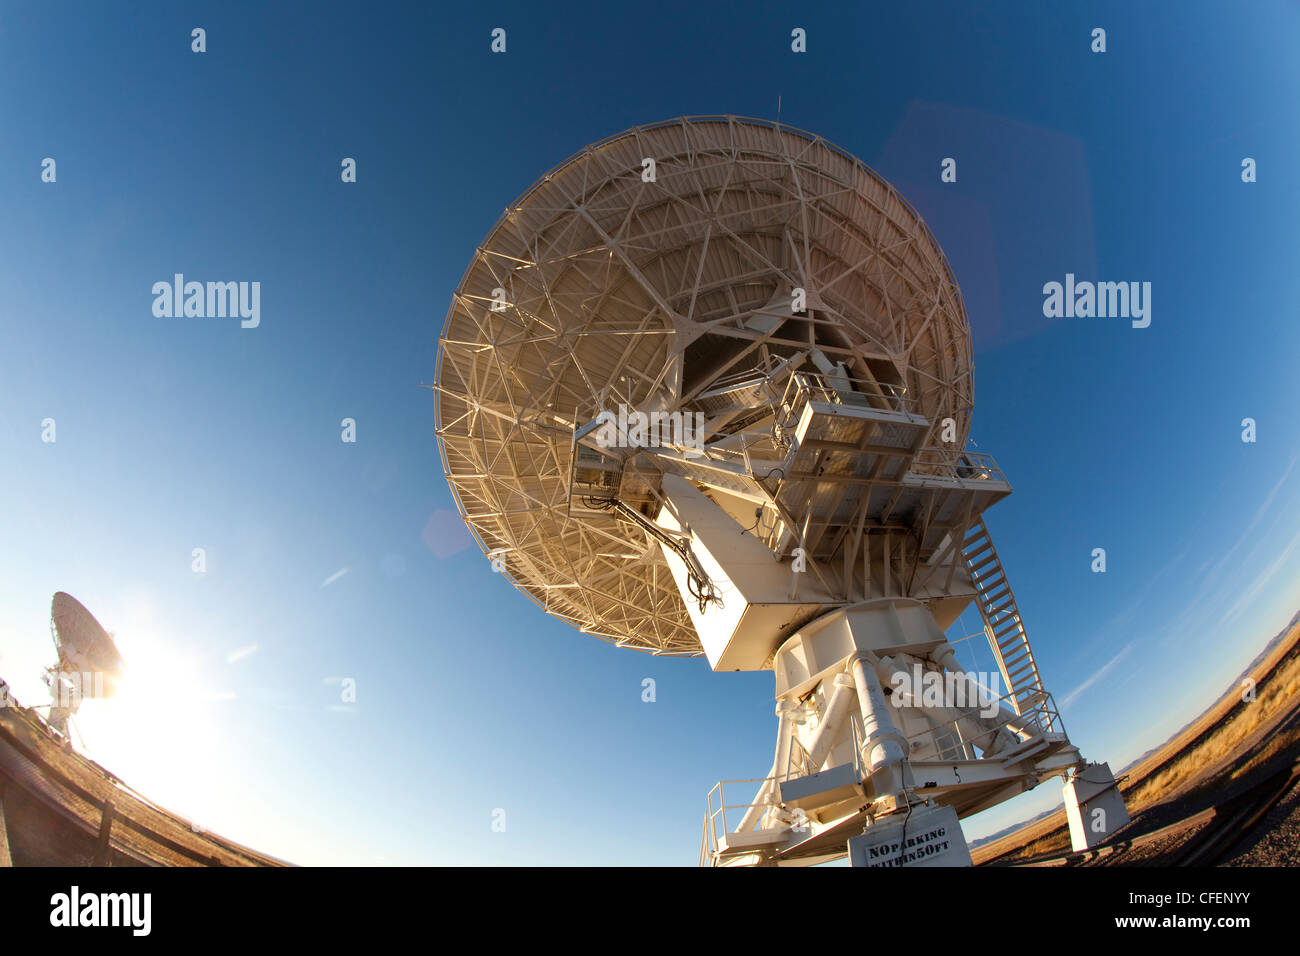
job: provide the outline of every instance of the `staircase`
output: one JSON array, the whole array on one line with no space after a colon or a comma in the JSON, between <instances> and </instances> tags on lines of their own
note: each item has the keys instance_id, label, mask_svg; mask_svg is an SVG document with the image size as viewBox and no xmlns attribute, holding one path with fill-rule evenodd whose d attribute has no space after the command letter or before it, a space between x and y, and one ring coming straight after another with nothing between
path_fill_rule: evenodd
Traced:
<instances>
[{"instance_id":1,"label":"staircase","mask_svg":"<svg viewBox=\"0 0 1300 956\"><path fill-rule=\"evenodd\" d=\"M972 523L963 541L962 555L974 581L977 593L976 603L1014 710L1019 715L1032 715L1045 723L1044 730L1050 730L1055 716L1050 707L1010 585L982 516Z\"/></svg>"}]
</instances>

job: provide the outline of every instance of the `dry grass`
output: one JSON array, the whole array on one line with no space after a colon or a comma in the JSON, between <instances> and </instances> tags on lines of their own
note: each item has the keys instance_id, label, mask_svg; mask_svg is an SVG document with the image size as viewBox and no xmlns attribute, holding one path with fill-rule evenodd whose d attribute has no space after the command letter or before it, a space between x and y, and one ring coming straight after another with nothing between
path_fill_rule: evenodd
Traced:
<instances>
[{"instance_id":1,"label":"dry grass","mask_svg":"<svg viewBox=\"0 0 1300 956\"><path fill-rule=\"evenodd\" d=\"M1295 705L1300 685L1300 653L1296 653L1300 628L1296 628L1255 671L1256 692L1254 701L1242 701L1239 691L1230 692L1191 727L1144 763L1158 763L1146 773L1141 765L1134 769L1124 790L1131 812L1139 812L1188 788L1211 771L1229 761L1256 732L1287 714ZM1272 739L1231 768L1227 780L1234 780L1297 740L1297 732L1290 731Z\"/></svg>"}]
</instances>

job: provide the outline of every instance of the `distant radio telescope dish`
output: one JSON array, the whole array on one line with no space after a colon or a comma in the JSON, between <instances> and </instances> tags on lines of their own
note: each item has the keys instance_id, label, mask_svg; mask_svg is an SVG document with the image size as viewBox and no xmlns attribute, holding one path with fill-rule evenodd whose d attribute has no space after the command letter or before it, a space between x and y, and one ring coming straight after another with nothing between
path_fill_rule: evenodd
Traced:
<instances>
[{"instance_id":1,"label":"distant radio telescope dish","mask_svg":"<svg viewBox=\"0 0 1300 956\"><path fill-rule=\"evenodd\" d=\"M103 673L106 690L122 675L123 662L113 639L87 608L66 592L58 592L54 595L51 607L52 633L59 658L59 668L66 672Z\"/></svg>"},{"instance_id":2,"label":"distant radio telescope dish","mask_svg":"<svg viewBox=\"0 0 1300 956\"><path fill-rule=\"evenodd\" d=\"M64 592L57 592L52 599L50 627L58 658L57 663L46 670L46 681L52 696L48 723L66 737L68 733L69 721L78 711L85 697L113 697L123 672L123 662L112 637L81 602Z\"/></svg>"},{"instance_id":3,"label":"distant radio telescope dish","mask_svg":"<svg viewBox=\"0 0 1300 956\"><path fill-rule=\"evenodd\" d=\"M479 247L453 296L437 354L438 434L445 472L464 518L481 546L517 587L553 616L615 644L657 654L699 655L702 646L665 552L643 526L657 514L665 472L698 481L700 473L664 460L602 460L574 431L619 408L701 415L709 421L710 460L781 460L781 404L795 370L860 382L875 396L907 396L910 412L935 425L948 421L948 447L965 448L973 406L971 340L966 313L950 268L927 226L894 188L853 156L818 136L764 121L725 116L681 119L635 128L585 148L546 175L509 206ZM617 514L598 474L604 467L621 503ZM748 479L734 483L740 500L759 499ZM739 436L759 422L769 437ZM741 525L755 523L750 506Z\"/></svg>"}]
</instances>

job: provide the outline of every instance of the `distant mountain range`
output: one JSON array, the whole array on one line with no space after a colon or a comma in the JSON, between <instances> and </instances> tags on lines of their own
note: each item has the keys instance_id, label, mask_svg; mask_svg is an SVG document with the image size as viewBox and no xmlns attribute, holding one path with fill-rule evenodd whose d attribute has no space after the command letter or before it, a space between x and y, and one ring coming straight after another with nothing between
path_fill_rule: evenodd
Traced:
<instances>
[{"instance_id":1,"label":"distant mountain range","mask_svg":"<svg viewBox=\"0 0 1300 956\"><path fill-rule=\"evenodd\" d=\"M1044 819L1055 814L1062 812L1062 806L1058 805L1042 812L1032 817L1013 824L992 834L969 842L969 849L974 849L978 847L1010 835L1014 832Z\"/></svg>"}]
</instances>

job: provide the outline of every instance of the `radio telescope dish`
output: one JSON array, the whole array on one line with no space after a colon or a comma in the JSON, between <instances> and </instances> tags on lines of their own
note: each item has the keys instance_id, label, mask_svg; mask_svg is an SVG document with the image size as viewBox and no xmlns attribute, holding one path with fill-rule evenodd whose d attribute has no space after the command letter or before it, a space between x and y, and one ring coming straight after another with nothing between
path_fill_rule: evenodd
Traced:
<instances>
[{"instance_id":1,"label":"radio telescope dish","mask_svg":"<svg viewBox=\"0 0 1300 956\"><path fill-rule=\"evenodd\" d=\"M113 639L87 608L66 592L58 592L54 595L51 607L52 634L59 657L59 666L66 671L101 673L114 681L122 675L123 662Z\"/></svg>"},{"instance_id":2,"label":"radio telescope dish","mask_svg":"<svg viewBox=\"0 0 1300 956\"><path fill-rule=\"evenodd\" d=\"M950 418L955 448L965 447L972 409L971 342L967 317L950 268L925 224L893 187L848 153L817 136L773 123L727 116L687 118L635 128L588 147L548 173L507 209L476 252L454 295L437 354L438 432L444 470L465 519L485 553L498 556L508 577L547 612L618 645L658 654L700 655L701 645L664 555L635 524L595 508L571 507L576 426L617 407L705 414L711 421L714 441L778 410L785 377L800 367L829 372L837 367L878 394L906 394L916 412L935 424ZM652 512L662 469L654 465L623 489L637 511ZM735 442L732 453L768 457L771 450ZM805 292L804 312L789 309L796 288Z\"/></svg>"},{"instance_id":3,"label":"radio telescope dish","mask_svg":"<svg viewBox=\"0 0 1300 956\"><path fill-rule=\"evenodd\" d=\"M75 715L85 697L110 697L115 693L124 665L112 637L89 611L75 598L64 592L57 592L52 599L50 627L58 658L57 664L47 669L46 678L53 699L49 717L49 723L66 736L69 718Z\"/></svg>"},{"instance_id":4,"label":"radio telescope dish","mask_svg":"<svg viewBox=\"0 0 1300 956\"><path fill-rule=\"evenodd\" d=\"M552 171L509 207L477 251L454 295L437 353L438 434L444 469L461 513L495 567L548 612L618 645L658 654L704 655L715 671L773 670L778 726L773 766L749 804L739 804L718 785L709 797L699 859L703 865L810 865L845 856L864 866L970 865L959 820L1061 775L1074 848L1093 847L1129 820L1113 776L1104 764L1088 764L1070 741L1041 678L1020 611L982 515L1013 490L992 456L967 446L973 400L970 328L956 282L937 243L912 207L867 166L819 137L758 120L708 116L639 127L589 147ZM974 603L998 673L965 674L946 633Z\"/></svg>"}]
</instances>

